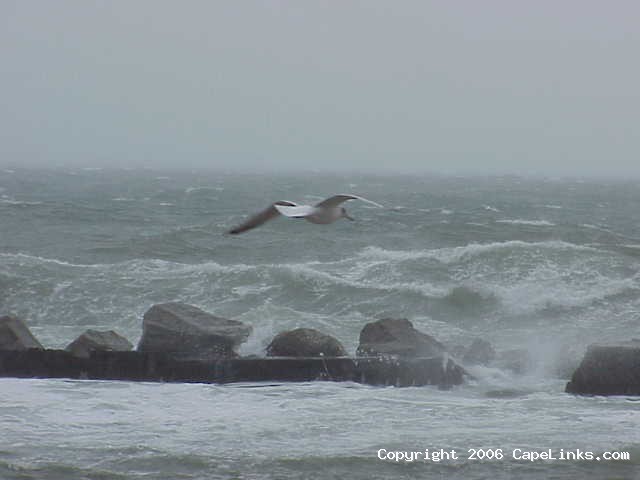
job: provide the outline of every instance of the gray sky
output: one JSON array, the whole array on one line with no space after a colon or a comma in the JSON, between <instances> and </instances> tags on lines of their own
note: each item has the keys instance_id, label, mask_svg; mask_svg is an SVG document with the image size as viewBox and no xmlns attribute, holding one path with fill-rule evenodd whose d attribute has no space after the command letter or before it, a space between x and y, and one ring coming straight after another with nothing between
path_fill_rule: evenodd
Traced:
<instances>
[{"instance_id":1,"label":"gray sky","mask_svg":"<svg viewBox=\"0 0 640 480\"><path fill-rule=\"evenodd\" d=\"M0 164L132 166L191 166L247 168L259 165L271 170L324 168L516 173L640 175L640 1L487 0L477 1L191 1L0 0Z\"/></svg>"}]
</instances>

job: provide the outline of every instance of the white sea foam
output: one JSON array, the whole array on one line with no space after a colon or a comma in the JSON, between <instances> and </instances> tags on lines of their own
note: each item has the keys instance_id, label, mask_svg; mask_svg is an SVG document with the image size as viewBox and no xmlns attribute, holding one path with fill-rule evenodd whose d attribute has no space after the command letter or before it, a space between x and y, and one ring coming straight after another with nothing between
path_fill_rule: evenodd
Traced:
<instances>
[{"instance_id":1,"label":"white sea foam","mask_svg":"<svg viewBox=\"0 0 640 480\"><path fill-rule=\"evenodd\" d=\"M189 194L198 192L203 191L223 191L224 187L201 186L200 186L194 186L190 187L185 188L185 194Z\"/></svg>"},{"instance_id":2,"label":"white sea foam","mask_svg":"<svg viewBox=\"0 0 640 480\"><path fill-rule=\"evenodd\" d=\"M483 205L483 208L488 211L496 212L500 212L500 210L498 208L490 206L491 205Z\"/></svg>"},{"instance_id":3,"label":"white sea foam","mask_svg":"<svg viewBox=\"0 0 640 480\"><path fill-rule=\"evenodd\" d=\"M474 243L463 246L420 250L389 250L378 247L367 247L358 254L363 258L385 259L399 261L407 261L425 258L430 258L445 263L452 263L479 255L505 250L515 249L524 250L530 249L567 250L590 252L595 252L599 249L562 241L528 242L517 240L502 242L494 242L483 244Z\"/></svg>"},{"instance_id":4,"label":"white sea foam","mask_svg":"<svg viewBox=\"0 0 640 480\"><path fill-rule=\"evenodd\" d=\"M588 306L594 302L600 300L632 290L640 290L640 286L634 278L616 279L602 277L598 280L594 279L585 281L564 279L561 271L554 271L551 275L537 272L528 278L509 285L493 285L492 289L501 301L510 311L520 314L529 314L536 311L548 308L571 308Z\"/></svg>"},{"instance_id":5,"label":"white sea foam","mask_svg":"<svg viewBox=\"0 0 640 480\"><path fill-rule=\"evenodd\" d=\"M81 264L76 264L56 259L43 257L21 253L0 253L0 258L16 259L21 263L27 262L32 263L51 263L60 265L64 266L84 268L97 267L101 267L105 265Z\"/></svg>"},{"instance_id":6,"label":"white sea foam","mask_svg":"<svg viewBox=\"0 0 640 480\"><path fill-rule=\"evenodd\" d=\"M537 220L515 219L503 219L501 220L496 220L496 223L510 224L515 225L541 226L555 226L555 224L551 222L544 220Z\"/></svg>"},{"instance_id":7,"label":"white sea foam","mask_svg":"<svg viewBox=\"0 0 640 480\"><path fill-rule=\"evenodd\" d=\"M466 225L477 226L483 227L487 227L487 225L486 223L474 222L466 222Z\"/></svg>"},{"instance_id":8,"label":"white sea foam","mask_svg":"<svg viewBox=\"0 0 640 480\"><path fill-rule=\"evenodd\" d=\"M624 238L624 235L623 235L612 230L606 225L583 224L582 224L580 226L588 229L595 230L610 234L616 236Z\"/></svg>"},{"instance_id":9,"label":"white sea foam","mask_svg":"<svg viewBox=\"0 0 640 480\"><path fill-rule=\"evenodd\" d=\"M3 204L17 206L36 206L44 204L42 203L44 202L36 201L19 201L6 196L7 195L3 195L0 199L0 204Z\"/></svg>"}]
</instances>

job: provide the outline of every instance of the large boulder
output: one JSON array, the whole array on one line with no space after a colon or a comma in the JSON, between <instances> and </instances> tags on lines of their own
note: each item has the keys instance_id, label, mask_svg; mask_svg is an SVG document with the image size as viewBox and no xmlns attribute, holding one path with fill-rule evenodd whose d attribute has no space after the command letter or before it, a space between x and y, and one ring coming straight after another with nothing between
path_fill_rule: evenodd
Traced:
<instances>
[{"instance_id":1,"label":"large boulder","mask_svg":"<svg viewBox=\"0 0 640 480\"><path fill-rule=\"evenodd\" d=\"M125 338L113 331L100 331L89 329L67 346L65 350L79 357L88 358L93 351L129 351L133 349L133 345Z\"/></svg>"},{"instance_id":2,"label":"large boulder","mask_svg":"<svg viewBox=\"0 0 640 480\"><path fill-rule=\"evenodd\" d=\"M339 341L330 335L324 334L314 329L306 328L299 328L290 331L286 331L279 334L271 341L267 348L267 356L290 357L316 357L320 356L335 357L346 356L347 352Z\"/></svg>"},{"instance_id":3,"label":"large boulder","mask_svg":"<svg viewBox=\"0 0 640 480\"><path fill-rule=\"evenodd\" d=\"M408 319L394 319L388 318L366 324L360 334L360 341L357 351L357 356L369 356L392 355L404 358L427 357L435 357L443 355L446 351L445 346L431 336L416 330Z\"/></svg>"},{"instance_id":4,"label":"large boulder","mask_svg":"<svg viewBox=\"0 0 640 480\"><path fill-rule=\"evenodd\" d=\"M143 322L143 333L137 348L140 352L159 352L166 353L176 358L188 360L211 360L216 358L237 356L234 349L248 338L252 329L241 322L214 316L194 306L182 303L165 303L152 306L144 315Z\"/></svg>"},{"instance_id":5,"label":"large boulder","mask_svg":"<svg viewBox=\"0 0 640 480\"><path fill-rule=\"evenodd\" d=\"M8 316L2 316L0 319L0 350L14 350L41 349L45 348L40 343L33 335L23 321L14 317Z\"/></svg>"},{"instance_id":6,"label":"large boulder","mask_svg":"<svg viewBox=\"0 0 640 480\"><path fill-rule=\"evenodd\" d=\"M593 395L640 395L640 340L633 340L612 345L593 345L589 346L585 355L577 370L573 374L571 380L566 386L565 391L569 393Z\"/></svg>"}]
</instances>

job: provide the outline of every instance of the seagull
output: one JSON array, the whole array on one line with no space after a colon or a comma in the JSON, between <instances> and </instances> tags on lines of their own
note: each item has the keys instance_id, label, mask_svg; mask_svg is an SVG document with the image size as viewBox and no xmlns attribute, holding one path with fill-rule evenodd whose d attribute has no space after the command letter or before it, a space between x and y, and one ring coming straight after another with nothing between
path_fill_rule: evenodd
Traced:
<instances>
[{"instance_id":1,"label":"seagull","mask_svg":"<svg viewBox=\"0 0 640 480\"><path fill-rule=\"evenodd\" d=\"M355 219L348 215L345 208L340 206L343 202L354 199L360 200L378 207L383 208L383 206L377 203L358 196L346 194L339 194L328 198L320 202L314 206L306 205L298 205L293 202L280 200L275 202L265 209L250 217L243 223L228 231L229 234L239 234L259 226L268 221L280 215L292 218L303 218L311 223L320 224L330 224L343 217L352 221Z\"/></svg>"}]
</instances>

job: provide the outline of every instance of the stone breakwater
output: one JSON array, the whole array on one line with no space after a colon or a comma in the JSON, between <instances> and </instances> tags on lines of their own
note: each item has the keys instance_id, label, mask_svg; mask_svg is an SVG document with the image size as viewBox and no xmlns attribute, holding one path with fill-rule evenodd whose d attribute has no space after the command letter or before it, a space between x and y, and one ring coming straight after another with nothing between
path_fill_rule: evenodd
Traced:
<instances>
[{"instance_id":1,"label":"stone breakwater","mask_svg":"<svg viewBox=\"0 0 640 480\"><path fill-rule=\"evenodd\" d=\"M57 378L173 382L214 383L251 382L351 381L374 385L407 386L433 385L442 388L449 388L464 382L464 370L451 360L445 363L439 358L394 359L378 357L355 358L343 357L278 357L256 358L228 358L209 361L177 360L165 354L140 352L94 351L89 358L81 358L63 350L48 350L30 349L18 351L0 350L0 375L23 378Z\"/></svg>"},{"instance_id":2,"label":"stone breakwater","mask_svg":"<svg viewBox=\"0 0 640 480\"><path fill-rule=\"evenodd\" d=\"M136 350L126 339L111 331L105 332L89 330L70 343L65 350L48 350L41 346L22 321L12 317L0 317L0 376L147 381L220 383L262 381L352 381L376 385L412 386L433 385L443 389L464 383L466 371L452 359L435 339L414 329L407 319L384 319L366 325L361 334L358 357L349 357L339 340L314 329L302 328L279 333L266 348L266 357L240 357L235 349L249 337L252 328L237 321L217 317L191 305L179 303L166 303L152 306L143 316L143 333Z\"/></svg>"},{"instance_id":3,"label":"stone breakwater","mask_svg":"<svg viewBox=\"0 0 640 480\"><path fill-rule=\"evenodd\" d=\"M165 303L152 306L143 317L142 336L135 351L128 340L112 331L87 330L63 350L45 350L21 320L8 316L0 317L0 376L14 377L217 383L267 381L352 381L375 385L412 386L431 385L448 389L471 378L463 366L479 365L497 365L522 374L528 361L526 351L512 350L497 354L488 342L477 339L468 347L448 348L433 337L416 329L409 320L388 318L367 323L361 331L355 357L350 357L339 340L311 328L300 328L279 333L267 347L265 357L240 357L235 350L251 335L251 327L240 322L215 316L194 306L181 303ZM574 394L599 395L640 395L640 341L635 340L612 345L591 345L567 384L566 392Z\"/></svg>"}]
</instances>

